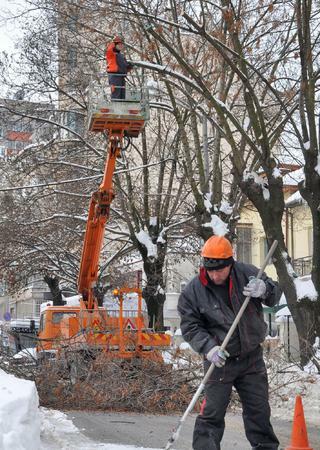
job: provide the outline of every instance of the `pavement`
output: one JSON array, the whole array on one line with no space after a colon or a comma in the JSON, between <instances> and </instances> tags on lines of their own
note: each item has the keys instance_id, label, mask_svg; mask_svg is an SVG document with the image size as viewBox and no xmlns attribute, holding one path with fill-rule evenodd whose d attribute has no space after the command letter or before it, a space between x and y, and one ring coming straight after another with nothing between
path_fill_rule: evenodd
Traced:
<instances>
[{"instance_id":1,"label":"pavement","mask_svg":"<svg viewBox=\"0 0 320 450\"><path fill-rule=\"evenodd\" d=\"M76 426L80 429L81 433L94 441L102 443L110 443L128 445L133 445L152 448L164 448L175 427L177 426L180 416L149 415L132 413L113 413L74 411L65 412ZM226 428L221 447L222 450L249 450L250 446L245 436L241 414L228 413L226 417ZM191 450L192 435L193 427L196 415L192 414L187 419L182 428L179 438L173 447L176 450ZM292 427L292 423L284 420L273 419L272 422L282 448L289 447ZM320 427L312 426L307 426L309 441L309 446L314 450L320 450Z\"/></svg>"}]
</instances>

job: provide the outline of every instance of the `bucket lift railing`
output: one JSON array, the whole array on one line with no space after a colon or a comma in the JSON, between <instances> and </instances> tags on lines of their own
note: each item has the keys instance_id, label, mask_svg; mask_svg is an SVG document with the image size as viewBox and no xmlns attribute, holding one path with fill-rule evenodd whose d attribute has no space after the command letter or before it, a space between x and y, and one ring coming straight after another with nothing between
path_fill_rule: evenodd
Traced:
<instances>
[{"instance_id":1,"label":"bucket lift railing","mask_svg":"<svg viewBox=\"0 0 320 450\"><path fill-rule=\"evenodd\" d=\"M137 87L126 83L125 92L125 99L111 99L111 87L109 83L108 74L100 74L91 80L88 87L88 96L89 110L95 110L103 108L107 104L111 103L116 104L120 107L121 104L134 103L139 103L145 117L145 121L149 119L149 89L147 86ZM119 86L114 86L123 89L124 87L119 84ZM120 77L122 74L114 74Z\"/></svg>"}]
</instances>

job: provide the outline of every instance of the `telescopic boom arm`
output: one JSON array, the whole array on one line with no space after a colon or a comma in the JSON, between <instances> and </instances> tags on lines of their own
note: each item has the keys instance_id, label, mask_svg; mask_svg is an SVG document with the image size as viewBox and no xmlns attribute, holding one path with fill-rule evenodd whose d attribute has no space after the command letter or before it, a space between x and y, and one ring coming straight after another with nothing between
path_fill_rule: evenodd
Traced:
<instances>
[{"instance_id":1,"label":"telescopic boom arm","mask_svg":"<svg viewBox=\"0 0 320 450\"><path fill-rule=\"evenodd\" d=\"M98 274L99 261L105 230L105 225L109 218L110 212L110 206L114 196L112 180L115 168L116 160L120 155L122 144L122 136L111 136L109 139L108 154L106 162L103 180L97 191L93 192L90 203L82 254L78 282L78 291L82 296L82 298L86 305L87 309L93 309L95 303L94 288L97 282Z\"/></svg>"}]
</instances>

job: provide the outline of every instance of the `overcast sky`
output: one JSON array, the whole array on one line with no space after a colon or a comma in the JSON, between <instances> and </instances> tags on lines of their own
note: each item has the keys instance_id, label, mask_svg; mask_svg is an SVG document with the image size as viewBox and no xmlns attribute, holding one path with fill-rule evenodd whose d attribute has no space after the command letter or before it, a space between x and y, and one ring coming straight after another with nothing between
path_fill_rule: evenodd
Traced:
<instances>
[{"instance_id":1,"label":"overcast sky","mask_svg":"<svg viewBox=\"0 0 320 450\"><path fill-rule=\"evenodd\" d=\"M14 50L14 42L19 30L18 27L17 21L11 20L6 20L9 16L14 14L20 2L20 6L23 1L12 0L0 0L0 51L6 51L11 54Z\"/></svg>"}]
</instances>

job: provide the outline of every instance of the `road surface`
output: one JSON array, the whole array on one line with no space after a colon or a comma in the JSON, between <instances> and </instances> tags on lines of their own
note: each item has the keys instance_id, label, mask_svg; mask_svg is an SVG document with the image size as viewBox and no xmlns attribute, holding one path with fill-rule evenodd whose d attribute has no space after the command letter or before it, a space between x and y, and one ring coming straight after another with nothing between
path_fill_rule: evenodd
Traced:
<instances>
[{"instance_id":1,"label":"road surface","mask_svg":"<svg viewBox=\"0 0 320 450\"><path fill-rule=\"evenodd\" d=\"M104 443L111 443L127 445L133 445L154 448L164 448L168 439L171 435L173 429L178 423L180 416L161 416L127 413L109 413L74 411L68 411L67 415L85 436L97 442ZM242 418L240 414L228 413L226 417L226 429L222 444L222 450L249 450L250 446L245 437L243 429ZM174 450L191 450L191 443L193 426L196 415L191 415L187 419L181 431L179 439L174 446ZM287 421L275 419L272 422L282 448L289 446L292 426L292 423ZM317 427L308 425L309 446L316 450L320 450L320 425Z\"/></svg>"}]
</instances>

